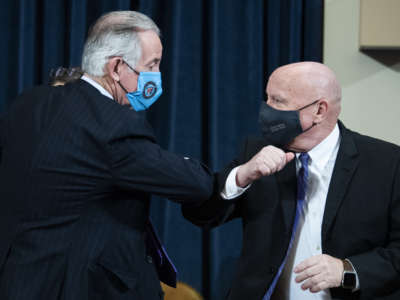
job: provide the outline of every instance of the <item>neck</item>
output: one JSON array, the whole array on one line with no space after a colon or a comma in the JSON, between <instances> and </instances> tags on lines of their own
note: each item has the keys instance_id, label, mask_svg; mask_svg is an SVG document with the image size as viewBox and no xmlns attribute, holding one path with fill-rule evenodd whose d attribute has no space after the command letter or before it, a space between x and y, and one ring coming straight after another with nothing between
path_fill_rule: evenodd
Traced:
<instances>
[{"instance_id":1,"label":"neck","mask_svg":"<svg viewBox=\"0 0 400 300\"><path fill-rule=\"evenodd\" d=\"M123 100L116 84L114 80L113 80L108 76L99 77L90 75L86 73L85 74L85 75L95 81L99 84L112 95L113 99L117 102L121 104Z\"/></svg>"}]
</instances>

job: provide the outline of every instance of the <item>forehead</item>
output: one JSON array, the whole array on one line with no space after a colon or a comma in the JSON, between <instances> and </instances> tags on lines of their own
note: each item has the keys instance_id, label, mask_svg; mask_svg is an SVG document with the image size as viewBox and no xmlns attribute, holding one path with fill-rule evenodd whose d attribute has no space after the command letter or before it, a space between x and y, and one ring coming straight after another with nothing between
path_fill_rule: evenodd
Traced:
<instances>
[{"instance_id":1,"label":"forehead","mask_svg":"<svg viewBox=\"0 0 400 300\"><path fill-rule=\"evenodd\" d=\"M281 97L290 100L293 98L297 99L301 99L309 96L313 89L311 85L309 80L307 80L307 73L300 69L288 68L279 69L272 73L268 81L266 89L266 93L271 96Z\"/></svg>"}]
</instances>

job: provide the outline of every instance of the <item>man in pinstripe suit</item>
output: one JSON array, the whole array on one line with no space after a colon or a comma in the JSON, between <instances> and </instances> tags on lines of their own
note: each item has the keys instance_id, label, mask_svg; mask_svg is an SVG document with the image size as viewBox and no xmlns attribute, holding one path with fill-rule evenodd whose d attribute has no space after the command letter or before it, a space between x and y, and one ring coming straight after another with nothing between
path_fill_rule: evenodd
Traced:
<instances>
[{"instance_id":1,"label":"man in pinstripe suit","mask_svg":"<svg viewBox=\"0 0 400 300\"><path fill-rule=\"evenodd\" d=\"M147 253L146 240L150 195L154 193L182 203L200 202L208 198L212 192L212 174L198 162L169 153L158 146L150 126L138 110L150 106L145 100L154 101L153 92L162 87L157 82L141 91L141 78L158 76L162 50L158 29L151 19L139 13L127 11L109 13L98 20L90 31L84 50L82 68L85 73L81 80L59 87L40 86L22 94L7 114L0 119L0 148L2 152L0 170L0 300L106 299L110 300L139 299L161 299L162 295L155 267Z\"/></svg>"}]
</instances>

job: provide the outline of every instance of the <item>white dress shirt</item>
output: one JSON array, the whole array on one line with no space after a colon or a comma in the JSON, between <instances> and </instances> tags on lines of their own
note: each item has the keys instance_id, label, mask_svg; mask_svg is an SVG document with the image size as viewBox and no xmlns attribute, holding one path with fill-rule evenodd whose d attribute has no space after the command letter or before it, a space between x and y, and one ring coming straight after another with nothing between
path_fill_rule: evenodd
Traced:
<instances>
[{"instance_id":1,"label":"white dress shirt","mask_svg":"<svg viewBox=\"0 0 400 300\"><path fill-rule=\"evenodd\" d=\"M274 296L275 299L292 300L314 299L325 300L332 299L329 290L324 290L317 293L312 293L308 290L305 291L301 289L301 283L296 283L295 280L296 275L293 271L294 267L303 261L313 256L322 254L321 239L321 230L327 195L331 178L337 155L340 143L340 134L337 124L333 131L318 145L308 152L310 157L309 164L309 174L307 190L302 214L299 220L295 238L285 266L278 282ZM296 171L298 172L301 167L299 159L299 154L296 154Z\"/></svg>"},{"instance_id":2,"label":"white dress shirt","mask_svg":"<svg viewBox=\"0 0 400 300\"><path fill-rule=\"evenodd\" d=\"M273 298L283 300L290 300L315 299L326 300L331 299L329 290L325 290L318 293L312 293L308 290L304 292L301 288L301 284L295 282L296 275L293 271L294 267L304 260L311 257L322 253L321 240L321 232L326 200L330 182L338 151L340 143L340 132L337 124L334 129L323 141L308 152L310 157L309 164L309 177L303 213L300 219L295 238L285 266L277 285ZM233 199L241 195L250 185L242 189L236 185L236 175L238 167L235 167L230 173L226 181L225 187L221 194L224 199ZM300 154L296 153L296 172L301 168L301 164L298 158ZM357 286L356 291L360 286L357 277Z\"/></svg>"}]
</instances>

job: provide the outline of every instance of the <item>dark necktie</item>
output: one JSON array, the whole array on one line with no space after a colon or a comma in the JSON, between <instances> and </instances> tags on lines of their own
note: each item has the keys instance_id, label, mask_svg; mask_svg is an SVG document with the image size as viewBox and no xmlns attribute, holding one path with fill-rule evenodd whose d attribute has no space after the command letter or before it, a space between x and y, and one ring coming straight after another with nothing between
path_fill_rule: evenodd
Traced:
<instances>
[{"instance_id":1,"label":"dark necktie","mask_svg":"<svg viewBox=\"0 0 400 300\"><path fill-rule=\"evenodd\" d=\"M166 284L172 287L176 287L177 277L177 271L175 267L170 258L169 258L165 249L157 235L153 226L151 220L148 220L146 227L146 248L147 252L152 258L152 260L155 265L158 275L159 279Z\"/></svg>"},{"instance_id":2,"label":"dark necktie","mask_svg":"<svg viewBox=\"0 0 400 300\"><path fill-rule=\"evenodd\" d=\"M298 173L297 178L297 199L295 219L294 219L291 236L291 239L284 259L280 266L280 267L267 292L263 298L263 300L269 300L275 288L279 278L282 272L293 244L294 238L296 234L296 230L299 222L300 217L302 213L306 194L308 179L308 169L309 155L306 153L302 153L298 156L301 163L301 167Z\"/></svg>"}]
</instances>

